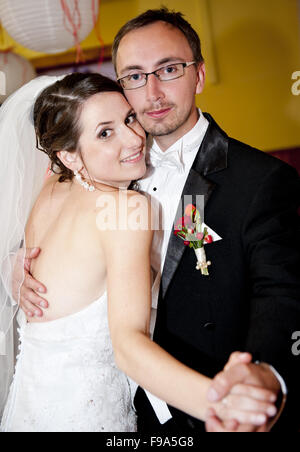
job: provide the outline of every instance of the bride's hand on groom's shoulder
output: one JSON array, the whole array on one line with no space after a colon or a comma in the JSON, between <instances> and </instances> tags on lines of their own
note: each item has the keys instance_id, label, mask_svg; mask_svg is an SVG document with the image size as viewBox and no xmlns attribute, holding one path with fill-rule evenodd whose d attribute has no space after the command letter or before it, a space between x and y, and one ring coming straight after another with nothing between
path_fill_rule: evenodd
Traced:
<instances>
[{"instance_id":1,"label":"bride's hand on groom's shoulder","mask_svg":"<svg viewBox=\"0 0 300 452\"><path fill-rule=\"evenodd\" d=\"M279 390L279 384L267 365L256 365L251 363L252 359L251 354L237 352L232 354L223 371L216 375L212 382L208 395L208 399L212 403L211 408L207 413L206 428L207 432L262 432L267 431L267 425L268 419L274 417L277 411L274 404L276 401Z\"/></svg>"},{"instance_id":2,"label":"bride's hand on groom's shoulder","mask_svg":"<svg viewBox=\"0 0 300 452\"><path fill-rule=\"evenodd\" d=\"M32 260L37 258L41 252L40 248L27 248L24 257L24 252L19 254L22 255L22 259L17 259L14 269L12 285L13 296L14 300L19 300L19 307L23 310L27 317L31 317L36 316L41 317L43 314L43 310L39 307L48 308L48 301L44 299L37 293L46 294L46 287L41 283L33 278L30 273L30 269ZM23 278L23 269L24 267L24 280L20 288L20 282ZM22 278L19 278L21 274Z\"/></svg>"}]
</instances>

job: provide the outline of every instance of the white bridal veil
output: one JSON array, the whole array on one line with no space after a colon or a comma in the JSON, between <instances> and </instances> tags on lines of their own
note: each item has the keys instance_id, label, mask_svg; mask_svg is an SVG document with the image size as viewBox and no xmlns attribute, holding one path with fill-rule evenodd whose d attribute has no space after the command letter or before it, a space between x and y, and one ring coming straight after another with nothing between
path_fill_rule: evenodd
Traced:
<instances>
[{"instance_id":1,"label":"white bridal veil","mask_svg":"<svg viewBox=\"0 0 300 452\"><path fill-rule=\"evenodd\" d=\"M36 140L33 122L33 108L35 100L42 90L63 77L54 77L44 76L35 79L24 86L6 100L0 109L0 420L2 415L9 388L14 370L15 347L13 321L18 308L18 300L12 300L12 280L13 268L19 268L14 273L19 288L22 283L24 275L23 270L23 263L25 244L24 231L29 214L36 198L42 187L49 163L48 157L36 148Z\"/></svg>"}]
</instances>

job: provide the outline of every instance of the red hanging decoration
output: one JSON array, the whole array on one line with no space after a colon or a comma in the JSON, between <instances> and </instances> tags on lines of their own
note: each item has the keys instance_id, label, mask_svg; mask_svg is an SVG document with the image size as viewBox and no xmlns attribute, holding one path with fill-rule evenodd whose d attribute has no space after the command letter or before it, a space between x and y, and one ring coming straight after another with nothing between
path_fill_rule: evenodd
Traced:
<instances>
[{"instance_id":1,"label":"red hanging decoration","mask_svg":"<svg viewBox=\"0 0 300 452\"><path fill-rule=\"evenodd\" d=\"M81 26L81 16L78 4L78 0L72 0L74 3L74 7L72 13L66 0L60 0L62 9L64 13L64 25L66 30L73 35L76 49L76 63L79 63L80 61L84 61L84 56L83 51L80 45L79 37L79 33ZM100 50L99 65L101 65L104 60L104 42L101 36L97 26L98 15L97 14L96 1L98 2L100 10L100 0L92 0L92 13L95 32L98 40L100 44Z\"/></svg>"},{"instance_id":2,"label":"red hanging decoration","mask_svg":"<svg viewBox=\"0 0 300 452\"><path fill-rule=\"evenodd\" d=\"M100 44L100 48L99 67L100 67L104 60L104 42L98 29L97 24L98 16L97 18L96 7L96 1L98 2L99 6L99 11L100 9L100 0L92 0L92 9L93 17L94 27L96 34L98 40Z\"/></svg>"},{"instance_id":3,"label":"red hanging decoration","mask_svg":"<svg viewBox=\"0 0 300 452\"><path fill-rule=\"evenodd\" d=\"M79 37L79 33L81 26L81 17L78 4L78 0L73 0L74 4L73 12L71 12L68 4L66 0L60 0L61 4L64 14L64 25L67 31L73 35L76 49L76 64L84 60L83 52L80 44Z\"/></svg>"}]
</instances>

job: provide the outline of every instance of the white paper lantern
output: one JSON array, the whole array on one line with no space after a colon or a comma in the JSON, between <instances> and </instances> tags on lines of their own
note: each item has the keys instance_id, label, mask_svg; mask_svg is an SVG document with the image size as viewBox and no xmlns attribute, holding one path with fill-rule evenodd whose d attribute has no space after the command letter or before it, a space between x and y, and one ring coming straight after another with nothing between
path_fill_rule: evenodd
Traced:
<instances>
[{"instance_id":1,"label":"white paper lantern","mask_svg":"<svg viewBox=\"0 0 300 452\"><path fill-rule=\"evenodd\" d=\"M11 52L5 53L0 52L0 104L10 95L24 84L36 77L35 71L33 67L29 61Z\"/></svg>"},{"instance_id":2,"label":"white paper lantern","mask_svg":"<svg viewBox=\"0 0 300 452\"><path fill-rule=\"evenodd\" d=\"M57 53L65 51L69 49L75 45L75 39L72 33L71 25L68 21L62 7L61 0L0 0L0 18L3 26L13 39L25 47L39 52L50 53ZM93 5L96 17L98 16L99 4L98 0L64 0L74 21L78 26L78 42L82 42L90 33L93 29L95 24L93 12ZM75 9L77 4L78 10Z\"/></svg>"}]
</instances>

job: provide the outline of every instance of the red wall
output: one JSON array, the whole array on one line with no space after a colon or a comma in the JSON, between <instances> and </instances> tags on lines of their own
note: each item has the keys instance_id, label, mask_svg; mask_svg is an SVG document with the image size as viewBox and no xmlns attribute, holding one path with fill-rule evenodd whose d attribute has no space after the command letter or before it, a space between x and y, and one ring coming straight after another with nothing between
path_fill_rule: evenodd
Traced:
<instances>
[{"instance_id":1,"label":"red wall","mask_svg":"<svg viewBox=\"0 0 300 452\"><path fill-rule=\"evenodd\" d=\"M271 152L272 155L284 161L292 166L296 168L300 176L300 148L293 148L295 149L290 149L277 151Z\"/></svg>"},{"instance_id":2,"label":"red wall","mask_svg":"<svg viewBox=\"0 0 300 452\"><path fill-rule=\"evenodd\" d=\"M300 176L300 148L293 148L295 149L291 149L278 151L271 152L272 155L284 161L292 166L296 168ZM300 215L300 207L298 211L299 217Z\"/></svg>"}]
</instances>

